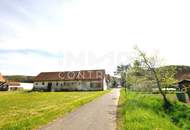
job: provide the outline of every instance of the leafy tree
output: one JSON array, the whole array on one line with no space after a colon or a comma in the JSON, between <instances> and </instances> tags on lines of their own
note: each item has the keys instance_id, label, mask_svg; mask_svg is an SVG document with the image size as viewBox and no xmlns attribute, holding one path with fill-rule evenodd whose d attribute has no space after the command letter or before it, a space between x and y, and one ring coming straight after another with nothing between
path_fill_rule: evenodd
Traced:
<instances>
[{"instance_id":1,"label":"leafy tree","mask_svg":"<svg viewBox=\"0 0 190 130\"><path fill-rule=\"evenodd\" d=\"M126 72L126 76L127 84L128 88L133 89L133 90L138 87L140 83L141 85L143 81L144 83L145 77L145 71L142 66L140 62L141 61L135 60L128 69L127 74Z\"/></svg>"},{"instance_id":2,"label":"leafy tree","mask_svg":"<svg viewBox=\"0 0 190 130\"><path fill-rule=\"evenodd\" d=\"M164 106L168 111L171 107L171 104L167 98L165 93L162 89L165 84L167 86L172 84L175 80L174 76L176 71L176 69L174 68L164 68L160 67L161 64L156 55L152 56L146 56L148 55L137 47L135 49L138 54L138 60L141 64L141 68L146 71L146 75L144 72L146 79L148 79L154 81L155 81L158 89L163 98L164 102Z\"/></svg>"},{"instance_id":3,"label":"leafy tree","mask_svg":"<svg viewBox=\"0 0 190 130\"><path fill-rule=\"evenodd\" d=\"M114 77L111 77L111 87L117 87L119 80L118 82L118 78Z\"/></svg>"},{"instance_id":4,"label":"leafy tree","mask_svg":"<svg viewBox=\"0 0 190 130\"><path fill-rule=\"evenodd\" d=\"M117 71L116 69L115 75L119 75L121 78L121 86L126 88L125 89L126 91L127 87L127 85L126 81L127 83L126 79L126 75L127 71L130 66L130 64L126 65L118 65L117 67Z\"/></svg>"}]
</instances>

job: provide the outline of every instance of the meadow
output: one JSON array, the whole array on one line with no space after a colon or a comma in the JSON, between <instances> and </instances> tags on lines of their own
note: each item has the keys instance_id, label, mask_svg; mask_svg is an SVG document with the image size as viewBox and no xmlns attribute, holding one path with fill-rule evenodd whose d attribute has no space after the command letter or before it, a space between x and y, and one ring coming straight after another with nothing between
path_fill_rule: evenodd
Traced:
<instances>
[{"instance_id":1,"label":"meadow","mask_svg":"<svg viewBox=\"0 0 190 130\"><path fill-rule=\"evenodd\" d=\"M190 106L187 105L183 103L177 101L174 94L168 94L168 96L173 106L172 110L168 112L164 110L162 105L163 105L162 97L158 94L146 94L135 92L129 92L125 93L125 91L121 89L121 92L117 114L117 124L118 130L189 130L190 128Z\"/></svg>"},{"instance_id":2,"label":"meadow","mask_svg":"<svg viewBox=\"0 0 190 130\"><path fill-rule=\"evenodd\" d=\"M80 106L91 101L96 98L108 92L109 91L97 91L95 92L0 92L0 129L5 130L26 130L35 129L64 115L70 112Z\"/></svg>"}]
</instances>

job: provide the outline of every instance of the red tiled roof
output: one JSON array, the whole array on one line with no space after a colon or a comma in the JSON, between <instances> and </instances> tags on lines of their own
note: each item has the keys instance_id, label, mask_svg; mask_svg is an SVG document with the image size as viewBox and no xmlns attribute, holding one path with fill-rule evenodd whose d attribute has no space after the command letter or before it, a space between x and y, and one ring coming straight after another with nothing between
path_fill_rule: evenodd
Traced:
<instances>
[{"instance_id":1,"label":"red tiled roof","mask_svg":"<svg viewBox=\"0 0 190 130\"><path fill-rule=\"evenodd\" d=\"M0 82L5 82L6 81L2 75L1 74L0 72Z\"/></svg>"},{"instance_id":2,"label":"red tiled roof","mask_svg":"<svg viewBox=\"0 0 190 130\"><path fill-rule=\"evenodd\" d=\"M20 83L18 82L8 82L8 85L11 86L20 86Z\"/></svg>"},{"instance_id":3,"label":"red tiled roof","mask_svg":"<svg viewBox=\"0 0 190 130\"><path fill-rule=\"evenodd\" d=\"M38 74L34 80L35 81L64 81L81 80L100 80L104 79L105 75L105 70L83 70L79 71L73 71L57 72L41 72L39 75Z\"/></svg>"}]
</instances>

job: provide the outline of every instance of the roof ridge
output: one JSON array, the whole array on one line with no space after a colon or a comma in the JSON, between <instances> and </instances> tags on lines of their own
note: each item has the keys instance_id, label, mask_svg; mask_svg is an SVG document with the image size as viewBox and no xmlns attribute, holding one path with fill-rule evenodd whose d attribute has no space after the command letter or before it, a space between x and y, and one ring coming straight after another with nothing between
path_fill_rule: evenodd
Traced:
<instances>
[{"instance_id":1,"label":"roof ridge","mask_svg":"<svg viewBox=\"0 0 190 130\"><path fill-rule=\"evenodd\" d=\"M80 70L66 71L54 71L40 72L41 73L50 73L63 72L74 72L87 71L105 71L105 69L95 69L91 70Z\"/></svg>"},{"instance_id":2,"label":"roof ridge","mask_svg":"<svg viewBox=\"0 0 190 130\"><path fill-rule=\"evenodd\" d=\"M42 72L36 76L35 81L48 81L55 80L53 81L59 80L57 81L62 80L99 80L104 78L105 76L105 70L81 70L77 71L70 71L54 72ZM80 73L81 72L83 73ZM100 72L102 73L99 73Z\"/></svg>"}]
</instances>

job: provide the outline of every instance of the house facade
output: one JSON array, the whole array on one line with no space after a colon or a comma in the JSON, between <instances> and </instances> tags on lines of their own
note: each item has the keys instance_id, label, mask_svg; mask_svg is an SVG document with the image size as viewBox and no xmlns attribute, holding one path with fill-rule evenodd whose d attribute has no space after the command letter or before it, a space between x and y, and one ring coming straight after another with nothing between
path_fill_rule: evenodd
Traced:
<instances>
[{"instance_id":1,"label":"house facade","mask_svg":"<svg viewBox=\"0 0 190 130\"><path fill-rule=\"evenodd\" d=\"M19 90L23 90L23 87L20 86L22 85L18 82L8 82L8 90L11 91Z\"/></svg>"},{"instance_id":2,"label":"house facade","mask_svg":"<svg viewBox=\"0 0 190 130\"><path fill-rule=\"evenodd\" d=\"M87 91L92 90L107 90L107 85L106 81L105 70L82 70L80 71L74 71L56 72L43 72L36 76L36 77L34 80L33 90L38 91L76 91L76 90L80 91L87 90Z\"/></svg>"}]
</instances>

